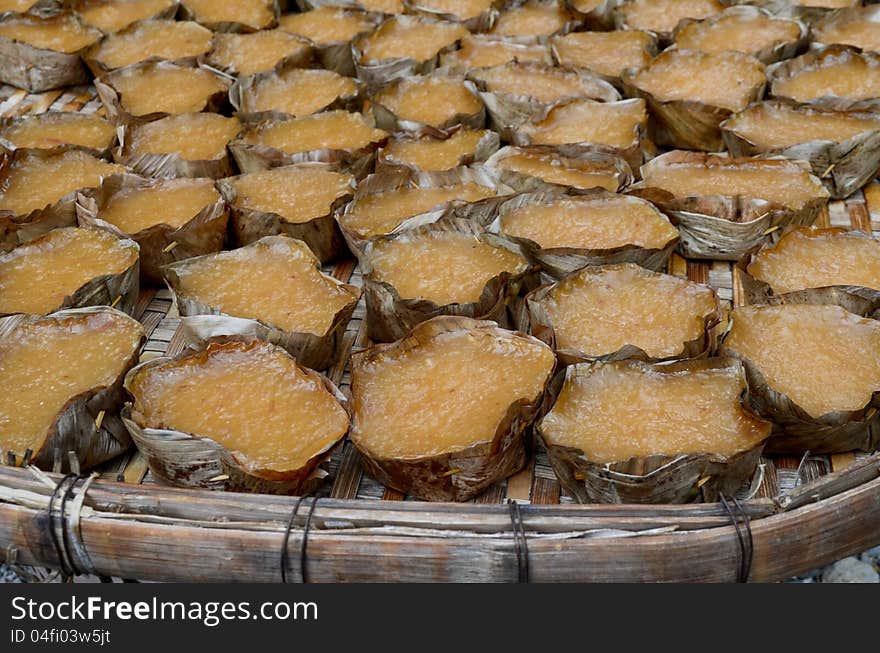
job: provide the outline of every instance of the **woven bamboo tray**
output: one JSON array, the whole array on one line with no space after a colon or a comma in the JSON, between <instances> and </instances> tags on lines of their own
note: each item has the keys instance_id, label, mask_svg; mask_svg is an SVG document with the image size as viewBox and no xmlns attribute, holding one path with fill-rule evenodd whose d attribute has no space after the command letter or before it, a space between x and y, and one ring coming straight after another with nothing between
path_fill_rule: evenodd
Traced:
<instances>
[{"instance_id":1,"label":"woven bamboo tray","mask_svg":"<svg viewBox=\"0 0 880 653\"><path fill-rule=\"evenodd\" d=\"M330 467L332 480L312 499L166 488L153 482L144 457L134 450L103 466L89 479L68 478L7 465L0 467L0 560L79 573L163 581L648 581L771 581L784 579L880 543L880 453L764 457L751 486L741 492L737 503L646 506L618 505L577 505L561 489L543 451L539 449L524 471L493 487L468 504L436 504L412 500L362 474L357 450L347 441L334 452ZM93 88L86 86L35 94L0 85L0 118L52 110L103 112ZM145 290L135 311L149 335L141 359L179 352L184 344L177 333L178 319L168 290ZM880 183L875 181L845 201L832 202L817 224L880 232ZM728 309L743 302L743 290L730 263L689 261L673 254L668 272L714 286ZM361 304L345 334L344 350L349 353L368 346ZM344 282L361 283L353 260L325 270ZM343 390L348 386L347 358L327 373Z\"/></svg>"}]
</instances>

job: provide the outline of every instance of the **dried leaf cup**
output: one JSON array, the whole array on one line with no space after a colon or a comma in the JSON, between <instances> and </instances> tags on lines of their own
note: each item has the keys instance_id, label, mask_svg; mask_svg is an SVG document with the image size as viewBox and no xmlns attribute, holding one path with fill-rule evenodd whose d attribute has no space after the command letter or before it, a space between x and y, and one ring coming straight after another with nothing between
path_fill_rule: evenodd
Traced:
<instances>
[{"instance_id":1,"label":"dried leaf cup","mask_svg":"<svg viewBox=\"0 0 880 653\"><path fill-rule=\"evenodd\" d=\"M645 98L651 115L649 123L651 138L656 144L677 148L710 151L723 150L723 141L719 125L736 111L761 98L766 86L765 70L762 64L750 56L734 52L725 52L716 54L685 50L669 50L657 56L646 68L625 71L621 78L628 96ZM733 64L749 70L749 77L735 78L740 93L736 100L736 106L729 104L722 106L719 99L678 98L677 86L670 86L671 93L662 94L645 83L644 78L652 73L653 69L668 66L670 70L678 63L688 62L698 65L711 59L717 60L726 59ZM729 80L715 79L716 84L728 86ZM711 62L709 70L714 72L715 64Z\"/></svg>"},{"instance_id":2,"label":"dried leaf cup","mask_svg":"<svg viewBox=\"0 0 880 653\"><path fill-rule=\"evenodd\" d=\"M703 259L738 260L747 252L766 241L776 229L794 225L811 225L828 202L828 194L820 180L811 174L810 167L806 162L772 158L728 158L723 155L678 151L672 151L657 157L642 167L642 181L632 187L631 192L652 202L669 217L682 234L678 250L686 257ZM651 186L650 176L665 166L691 166L708 169L729 165L736 166L753 164L806 175L807 183L812 189L810 197L805 197L799 206L792 207L755 197L737 196L702 195L677 196L671 192Z\"/></svg>"},{"instance_id":3,"label":"dried leaf cup","mask_svg":"<svg viewBox=\"0 0 880 653\"><path fill-rule=\"evenodd\" d=\"M403 5L406 13L418 16L424 16L449 23L459 23L472 32L488 32L498 18L498 8L502 3L497 0L490 0L485 3L485 8L476 13L464 16L449 12L433 6L424 0L403 0Z\"/></svg>"},{"instance_id":4,"label":"dried leaf cup","mask_svg":"<svg viewBox=\"0 0 880 653\"><path fill-rule=\"evenodd\" d=\"M548 401L553 396L554 407L536 424L536 431L544 443L557 478L568 493L579 503L639 503L643 504L682 503L694 501L717 501L719 494L732 495L754 475L766 440L770 433L770 424L760 419L740 403L740 397L748 392L745 372L738 360L727 358L710 358L666 364L650 364L639 361L596 362L573 365L556 375L548 392ZM724 454L710 451L700 451L700 444L691 452L672 454L649 451L658 443L648 442L644 453L613 461L592 460L581 446L573 446L566 434L571 426L570 419L557 417L566 396L581 383L589 383L592 376L603 374L603 369L620 370L662 383L693 375L729 376L736 385L737 395L732 401L738 427L744 430L736 446ZM633 424L626 437L632 439L649 437ZM646 407L645 418L653 415Z\"/></svg>"},{"instance_id":5,"label":"dried leaf cup","mask_svg":"<svg viewBox=\"0 0 880 653\"><path fill-rule=\"evenodd\" d=\"M363 465L367 473L388 487L431 501L465 501L477 495L494 483L519 471L526 463L531 437L530 428L539 411L554 365L553 353L540 341L520 333L501 330L495 323L448 316L433 319L418 326L405 338L393 343L375 346L352 357L352 407L353 417L351 440L361 453ZM369 411L375 405L369 400L371 368L403 361L438 342L454 342L460 339L495 342L503 350L509 348L523 352L520 358L525 359L527 349L536 359L529 364L535 369L534 382L538 392L527 391L530 396L499 398L499 402L511 401L485 438L475 433L471 441L420 454L410 453L398 455L377 448L370 435ZM383 430L383 437L397 439L405 434ZM403 405L399 402L389 410L400 411ZM441 432L440 437L448 437L449 433ZM483 351L491 351L490 344Z\"/></svg>"},{"instance_id":6,"label":"dried leaf cup","mask_svg":"<svg viewBox=\"0 0 880 653\"><path fill-rule=\"evenodd\" d=\"M143 328L139 323L118 310L105 306L60 310L47 316L24 315L20 314L0 319L0 347L5 349L6 343L14 343L18 334L25 330L35 330L41 328L74 328L84 338L87 331L101 332L110 329L128 330L129 341L127 347L119 346L123 354L108 373L113 375L113 380L106 384L100 382L68 398L52 418L48 429L28 447L31 453L28 459L26 451L12 451L21 465L28 463L45 470L70 472L73 462L83 471L113 458L126 451L131 446L131 438L117 415L125 400L123 381L126 374L137 362L141 346L145 339ZM90 367L90 371L98 366L96 361ZM26 411L24 400L19 407ZM50 346L45 352L53 352Z\"/></svg>"},{"instance_id":7,"label":"dried leaf cup","mask_svg":"<svg viewBox=\"0 0 880 653\"><path fill-rule=\"evenodd\" d=\"M880 82L880 54L873 52L862 52L856 48L842 45L832 45L821 49L810 51L795 58L779 62L768 67L769 95L774 98L791 100L823 107L849 109L860 108L860 104L871 109L876 106L876 89ZM798 77L836 67L835 72L826 72L814 87L805 82L802 86L797 84ZM835 89L836 82L845 80L847 75L859 80L862 91L853 91L845 85ZM838 90L844 94L838 95L834 90ZM853 68L847 72L846 66Z\"/></svg>"},{"instance_id":8,"label":"dried leaf cup","mask_svg":"<svg viewBox=\"0 0 880 653\"><path fill-rule=\"evenodd\" d=\"M513 191L479 166L456 168L441 172L420 172L404 168L385 169L371 175L359 183L352 200L336 214L336 220L347 243L352 252L359 255L369 241L384 236L395 234L453 217L468 219L484 228L494 220L499 206ZM404 217L388 228L357 224L357 213L363 203L368 202L373 196L401 191L450 187L463 187L467 185L478 190L485 196L471 201L454 198L431 207L416 214Z\"/></svg>"},{"instance_id":9,"label":"dried leaf cup","mask_svg":"<svg viewBox=\"0 0 880 653\"><path fill-rule=\"evenodd\" d=\"M188 341L200 344L218 336L254 338L281 347L300 364L311 369L322 370L328 368L338 360L346 327L353 314L361 295L360 288L339 281L320 272L320 263L304 242L283 236L267 236L247 246L218 255L222 257L250 257L257 261L266 250L286 251L303 256L311 265L324 282L346 293L350 297L334 314L329 326L323 333L295 331L280 327L268 320L232 315L217 306L210 305L199 296L189 293L183 286L182 277L193 268L217 255L207 255L179 261L165 266L163 270L167 283L175 298L184 325L182 329Z\"/></svg>"},{"instance_id":10,"label":"dried leaf cup","mask_svg":"<svg viewBox=\"0 0 880 653\"><path fill-rule=\"evenodd\" d=\"M766 306L741 307L731 314L732 326L719 346L719 355L734 357L741 360L746 372L750 389L748 401L752 409L774 423L773 433L767 443L767 452L800 455L807 451L818 454L848 452L854 450L873 451L880 442L880 390L870 393L864 405L855 410L832 410L820 415L807 411L787 394L773 386L755 362L738 348L731 335L737 327L736 319L748 311L797 308L803 306L813 311L826 310L838 311L842 319L847 316L849 321L860 321L866 324L879 325L874 319L860 320L861 316L851 313L848 308L858 309L866 306L865 302L852 301L850 297L837 295L838 302L830 301L836 298L825 289L791 294ZM844 377L843 385L852 383L846 371L838 370ZM830 378L826 380L829 388L834 388L837 382ZM870 355L876 355L876 350L866 352Z\"/></svg>"},{"instance_id":11,"label":"dried leaf cup","mask_svg":"<svg viewBox=\"0 0 880 653\"><path fill-rule=\"evenodd\" d=\"M0 35L0 83L9 84L25 90L30 93L39 93L68 86L87 83L89 79L88 71L83 63L82 54L103 36L100 31L82 23L77 16L69 12L62 12L54 15L42 16L30 14L26 15L6 16L4 21L22 21L30 23L51 25L61 23L69 23L93 37L90 43L72 52L63 52L36 46L18 39Z\"/></svg>"},{"instance_id":12,"label":"dried leaf cup","mask_svg":"<svg viewBox=\"0 0 880 653\"><path fill-rule=\"evenodd\" d=\"M335 214L354 197L355 182L350 176L346 191L340 191L324 211L305 220L284 215L282 210L270 211L249 206L246 198L240 198L235 188L235 181L243 177L239 176L217 181L217 187L229 207L230 216L229 233L231 242L234 247L246 246L266 236L275 235L285 235L305 242L323 264L342 256L348 251L335 219ZM272 170L301 170L332 171L332 165L320 163L302 163L291 166L283 166Z\"/></svg>"},{"instance_id":13,"label":"dried leaf cup","mask_svg":"<svg viewBox=\"0 0 880 653\"><path fill-rule=\"evenodd\" d=\"M474 83L486 107L492 128L507 140L523 125L537 118L544 117L554 105L576 98L588 98L605 102L612 102L620 100L620 95L610 83L586 70L576 70L529 62L522 63L514 61L498 66L473 70L468 73L468 79ZM492 74L499 71L502 73L512 71L522 71L526 74L573 79L577 79L579 83L571 95L562 95L550 101L545 101L529 94L524 90L521 94L492 90Z\"/></svg>"},{"instance_id":14,"label":"dried leaf cup","mask_svg":"<svg viewBox=\"0 0 880 653\"><path fill-rule=\"evenodd\" d=\"M619 0L564 0L564 4L569 11L580 20L582 26L590 30L604 31L613 28L614 20L614 10L619 3Z\"/></svg>"},{"instance_id":15,"label":"dried leaf cup","mask_svg":"<svg viewBox=\"0 0 880 653\"><path fill-rule=\"evenodd\" d=\"M212 69L202 66L195 67L163 61L147 61L111 71L94 80L95 88L101 100L108 118L118 124L137 124L154 121L172 114L167 111L151 111L144 113L132 113L127 105L125 93L119 89L127 77L136 77L146 74L156 74L192 71L201 71L198 74L216 81L216 90L204 97L204 103L200 106L187 107L187 111L201 111L218 113L227 106L227 96L230 83L227 77L216 74Z\"/></svg>"},{"instance_id":16,"label":"dried leaf cup","mask_svg":"<svg viewBox=\"0 0 880 653\"><path fill-rule=\"evenodd\" d=\"M559 281L537 288L526 297L530 333L553 348L561 365L606 361L633 359L651 363L704 358L713 352L716 343L714 327L720 322L721 308L717 295L710 287L629 264L615 264L600 266L589 266L576 271ZM694 299L691 313L686 315L680 306L676 306L677 315L692 322L699 321L700 327L694 337L683 336L680 348L672 353L668 350L660 355L650 353L631 340L613 351L608 351L601 354L587 353L567 343L560 342L559 333L560 324L555 325L552 313L548 308L558 301L558 295L572 285L582 281L603 285L603 278L624 277L629 274L656 282L657 293L664 293L661 283L674 284L682 290L690 290ZM659 342L666 334L657 331L658 327L651 327ZM701 292L701 306L697 305L696 292ZM622 294L619 286L613 292ZM588 322L593 318L588 316L584 319ZM667 295L666 301L671 302Z\"/></svg>"},{"instance_id":17,"label":"dried leaf cup","mask_svg":"<svg viewBox=\"0 0 880 653\"><path fill-rule=\"evenodd\" d=\"M612 192L621 192L633 182L632 170L626 161L618 155L598 152L584 152L575 157L565 157L555 153L551 147L537 146L523 148L507 146L500 149L485 162L484 166L503 183L519 192L528 193L556 188L579 192L601 187ZM549 162L549 169L558 168L553 177L541 176L538 169L529 170L515 164L511 159L517 159L521 157L528 159L534 157L540 160ZM572 175L559 175L562 170L571 171Z\"/></svg>"},{"instance_id":18,"label":"dried leaf cup","mask_svg":"<svg viewBox=\"0 0 880 653\"><path fill-rule=\"evenodd\" d=\"M495 131L483 130L473 148L460 154L447 169L446 165L438 166L436 158L431 161L431 169L423 170L420 165L394 151L395 146L404 146L411 145L415 147L421 144L429 146L433 143L442 144L458 137L469 130L463 127L454 128L443 134L399 134L378 152L376 163L376 172L381 172L388 168L394 169L405 168L415 172L422 171L440 171L449 170L458 167L484 163L498 151L500 143L500 137Z\"/></svg>"},{"instance_id":19,"label":"dried leaf cup","mask_svg":"<svg viewBox=\"0 0 880 653\"><path fill-rule=\"evenodd\" d=\"M115 225L102 219L103 211L116 195L130 190L163 187L182 183L186 184L189 180L171 180L149 179L130 174L120 174L107 178L101 188L78 194L76 207L77 221L80 226L91 227L108 230L121 238L130 238L140 246L140 276L143 281L153 285L164 285L162 266L180 260L222 250L226 236L229 210L222 198L201 208L179 227L162 222L150 226L131 234L126 234Z\"/></svg>"},{"instance_id":20,"label":"dried leaf cup","mask_svg":"<svg viewBox=\"0 0 880 653\"><path fill-rule=\"evenodd\" d=\"M126 404L121 413L122 419L139 450L146 456L151 471L160 481L181 487L277 494L291 494L306 495L316 490L328 475L325 468L333 449L346 435L348 428L348 404L345 397L326 377L299 365L282 349L260 341L237 338L215 338L197 350L189 349L172 358L162 357L138 365L125 376L125 387L130 396L138 397L141 385L152 376L162 375L163 368L168 369L203 366L216 356L229 352L266 352L293 367L302 378L345 413L344 427L321 438L324 443L314 447L307 460L291 469L276 469L203 435L149 425L149 418L137 410L137 401Z\"/></svg>"},{"instance_id":21,"label":"dried leaf cup","mask_svg":"<svg viewBox=\"0 0 880 653\"><path fill-rule=\"evenodd\" d=\"M33 114L0 119L0 148L5 148L10 152L18 150L40 150L52 153L74 150L81 150L98 158L109 159L116 141L116 130L111 123L93 114L62 111L50 111L40 114ZM93 124L89 134L83 133L77 143L72 136L68 143L63 140L65 127L77 122L89 122ZM22 134L29 130L31 134Z\"/></svg>"},{"instance_id":22,"label":"dried leaf cup","mask_svg":"<svg viewBox=\"0 0 880 653\"><path fill-rule=\"evenodd\" d=\"M518 243L506 237L488 232L468 219L449 219L371 241L366 245L360 257L366 308L367 332L372 341L389 342L403 338L419 324L441 315L461 316L478 320L490 320L505 328L510 327L514 305L522 293L537 286L537 268L528 261L524 248ZM409 243L427 238L443 238L444 234L469 236L476 242L509 252L519 259L519 265L513 271L505 271L487 280L477 302L441 304L421 297L403 297L394 285L383 279L374 266L378 254L390 243Z\"/></svg>"},{"instance_id":23,"label":"dried leaf cup","mask_svg":"<svg viewBox=\"0 0 880 653\"><path fill-rule=\"evenodd\" d=\"M780 100L771 100L755 104L741 112L732 116L721 124L722 136L732 156L749 156L762 155L777 156L809 162L815 175L821 179L833 199L841 199L851 195L875 177L880 169L880 113L869 111L848 111L844 109L827 109ZM748 122L752 116L759 117L763 114L769 116L803 116L805 120L815 117L838 117L842 120L859 120L864 122L864 130L848 137L843 136L830 140L823 138L813 138L806 123L801 142L785 146L776 146L758 143L756 138L748 133Z\"/></svg>"},{"instance_id":24,"label":"dried leaf cup","mask_svg":"<svg viewBox=\"0 0 880 653\"><path fill-rule=\"evenodd\" d=\"M387 140L388 134L380 130L374 129L370 118L342 111L333 111L300 118L275 118L248 126L239 138L230 143L229 148L240 171L246 173L299 163L316 162L332 164L341 171L350 173L358 179L365 177L373 167L376 152ZM287 150L262 143L263 135L286 124L301 121L334 120L338 118L354 120L360 126L373 130L366 144L338 147L332 145L301 150Z\"/></svg>"},{"instance_id":25,"label":"dried leaf cup","mask_svg":"<svg viewBox=\"0 0 880 653\"><path fill-rule=\"evenodd\" d=\"M498 208L498 217L491 225L491 230L506 234L522 244L530 259L534 261L548 274L558 279L586 266L622 263L635 263L647 269L656 271L664 269L668 258L679 242L679 234L664 214L648 202L639 198L614 194L601 189L595 189L572 196L561 194L559 189L550 189L521 194L507 200ZM551 205L558 202L568 202L582 205L587 212L592 204L600 205L610 202L619 202L638 207L653 217L666 233L664 242L656 246L644 246L637 241L639 234L634 233L632 242L610 248L599 247L543 246L535 240L525 237L522 233L509 230L505 224L509 216L519 209L530 206Z\"/></svg>"}]
</instances>

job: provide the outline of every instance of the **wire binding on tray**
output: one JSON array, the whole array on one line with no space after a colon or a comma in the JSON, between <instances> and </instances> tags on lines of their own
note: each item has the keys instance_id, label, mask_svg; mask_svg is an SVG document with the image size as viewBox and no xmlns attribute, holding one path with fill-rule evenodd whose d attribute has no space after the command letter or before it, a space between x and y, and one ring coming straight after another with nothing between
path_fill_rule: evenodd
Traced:
<instances>
[{"instance_id":1,"label":"wire binding on tray","mask_svg":"<svg viewBox=\"0 0 880 653\"><path fill-rule=\"evenodd\" d=\"M305 521L303 533L302 542L300 553L300 565L302 582L305 583L309 582L307 575L307 544L309 531L312 517L320 497L315 497L311 505Z\"/></svg>"},{"instance_id":2,"label":"wire binding on tray","mask_svg":"<svg viewBox=\"0 0 880 653\"><path fill-rule=\"evenodd\" d=\"M65 582L76 574L70 553L67 549L67 539L64 534L64 512L66 501L73 487L80 478L75 474L67 474L56 485L50 497L47 510L50 535L53 542ZM54 507L60 493L61 499L61 520L62 536L59 540L54 523Z\"/></svg>"},{"instance_id":3,"label":"wire binding on tray","mask_svg":"<svg viewBox=\"0 0 880 653\"><path fill-rule=\"evenodd\" d=\"M519 504L513 499L508 499L508 504L513 531L515 551L517 559L518 573L518 583L529 583L529 571L528 548L527 538L523 522Z\"/></svg>"},{"instance_id":4,"label":"wire binding on tray","mask_svg":"<svg viewBox=\"0 0 880 653\"><path fill-rule=\"evenodd\" d=\"M283 537L280 560L281 576L282 583L287 584L287 552L290 534L292 526L301 504L305 498L305 496L301 496L297 500L289 517Z\"/></svg>"},{"instance_id":5,"label":"wire binding on tray","mask_svg":"<svg viewBox=\"0 0 880 653\"><path fill-rule=\"evenodd\" d=\"M753 557L753 537L750 524L750 518L736 497L727 498L723 493L719 495L721 504L729 517L735 530L740 549L740 558L737 579L737 583L747 583L750 575Z\"/></svg>"}]
</instances>

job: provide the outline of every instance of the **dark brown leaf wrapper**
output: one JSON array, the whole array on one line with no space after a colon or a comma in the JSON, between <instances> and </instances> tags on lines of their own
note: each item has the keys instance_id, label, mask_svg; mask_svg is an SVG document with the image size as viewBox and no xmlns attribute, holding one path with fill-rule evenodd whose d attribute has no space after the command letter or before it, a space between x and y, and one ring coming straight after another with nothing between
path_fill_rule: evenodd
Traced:
<instances>
[{"instance_id":1,"label":"dark brown leaf wrapper","mask_svg":"<svg viewBox=\"0 0 880 653\"><path fill-rule=\"evenodd\" d=\"M551 464L563 487L578 503L630 503L649 504L682 503L696 501L717 502L719 494L732 495L751 479L757 467L765 442L729 457L703 452L674 456L660 455L641 456L606 464L591 462L579 448L551 444L543 432L540 420L535 427L546 448ZM665 374L740 366L739 362L728 358L709 358L657 365L632 361L633 366L651 370L658 374ZM556 375L547 394L547 411L559 394L565 381L580 375L590 375L591 363L570 366ZM743 393L747 392L748 388L744 372L742 378Z\"/></svg>"},{"instance_id":2,"label":"dark brown leaf wrapper","mask_svg":"<svg viewBox=\"0 0 880 653\"><path fill-rule=\"evenodd\" d=\"M136 324L142 335L128 360L119 361L119 372L115 381L109 386L95 387L70 399L56 416L52 426L39 447L33 452L29 463L45 470L52 470L58 460L61 472L71 472L68 452L72 452L81 469L85 470L115 457L128 450L131 444L131 439L117 413L125 401L123 381L127 372L137 363L140 353L140 345L145 340L142 327ZM87 314L106 313L122 319L132 319L121 312L106 306L62 310L51 314L51 318L61 320ZM0 339L10 334L18 327L45 318L38 316L20 314L0 319Z\"/></svg>"},{"instance_id":3,"label":"dark brown leaf wrapper","mask_svg":"<svg viewBox=\"0 0 880 653\"><path fill-rule=\"evenodd\" d=\"M351 439L361 454L361 461L367 473L385 486L432 501L466 501L479 494L494 483L512 475L524 467L531 447L531 426L542 404L544 390L538 396L512 403L499 424L491 441L482 442L459 451L429 456L394 459L376 457L359 442L356 421L352 428ZM359 402L357 384L358 369L369 363L371 359L386 352L398 350L406 351L416 348L440 334L473 329L489 330L505 338L532 338L523 334L501 330L495 323L460 317L444 316L422 323L405 338L396 342L373 347L352 357L352 413L357 414ZM553 372L548 371L547 382Z\"/></svg>"}]
</instances>

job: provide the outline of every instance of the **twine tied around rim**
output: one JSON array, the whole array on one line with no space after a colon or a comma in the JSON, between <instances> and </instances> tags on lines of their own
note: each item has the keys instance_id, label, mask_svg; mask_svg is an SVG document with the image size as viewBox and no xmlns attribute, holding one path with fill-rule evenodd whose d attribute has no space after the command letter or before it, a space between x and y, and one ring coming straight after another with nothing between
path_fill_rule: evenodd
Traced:
<instances>
[{"instance_id":1,"label":"twine tied around rim","mask_svg":"<svg viewBox=\"0 0 880 653\"><path fill-rule=\"evenodd\" d=\"M47 522L51 539L55 549L64 581L68 582L73 576L87 574L97 575L83 541L80 529L80 521L86 493L98 474L85 475L77 473L71 473L66 475L55 485L47 506ZM60 504L56 520L55 506L60 497ZM68 514L67 503L72 499L72 508ZM77 486L80 481L84 481L78 493Z\"/></svg>"},{"instance_id":2,"label":"twine tied around rim","mask_svg":"<svg viewBox=\"0 0 880 653\"><path fill-rule=\"evenodd\" d=\"M311 522L315 509L320 497L315 497L312 501L304 523L301 544L299 554L299 564L302 584L308 583L307 562L307 545ZM287 523L282 542L282 546L280 558L281 581L285 584L288 582L287 577L287 557L288 545L291 531L296 516L302 503L306 497L302 496L297 499Z\"/></svg>"},{"instance_id":3,"label":"twine tied around rim","mask_svg":"<svg viewBox=\"0 0 880 653\"><path fill-rule=\"evenodd\" d=\"M723 494L719 494L719 499L731 522L734 527L740 550L739 563L736 583L747 583L751 572L753 556L753 537L750 524L750 519L739 500L735 497L727 497Z\"/></svg>"},{"instance_id":4,"label":"twine tied around rim","mask_svg":"<svg viewBox=\"0 0 880 653\"><path fill-rule=\"evenodd\" d=\"M528 545L526 533L519 504L514 499L508 499L508 506L511 520L515 551L517 559L518 575L518 583L529 583L529 570Z\"/></svg>"}]
</instances>

